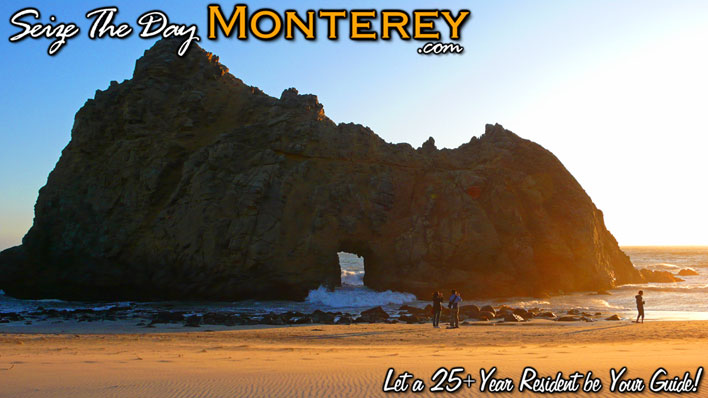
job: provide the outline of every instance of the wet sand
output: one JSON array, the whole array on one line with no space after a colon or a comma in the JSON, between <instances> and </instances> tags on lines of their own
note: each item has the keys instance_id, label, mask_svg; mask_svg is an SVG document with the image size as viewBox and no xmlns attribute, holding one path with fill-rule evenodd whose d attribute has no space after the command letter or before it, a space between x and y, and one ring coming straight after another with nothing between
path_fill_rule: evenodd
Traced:
<instances>
[{"instance_id":1,"label":"wet sand","mask_svg":"<svg viewBox=\"0 0 708 398\"><path fill-rule=\"evenodd\" d=\"M425 392L397 394L393 396L449 396L430 393L431 377L439 367L463 367L477 382L470 388L460 387L459 396L492 396L480 392L480 369L497 368L497 378L510 377L516 385L515 392L497 394L493 396L536 396L540 394L519 393L517 389L524 368L531 365L543 376L555 376L556 372L589 371L603 380L604 388L598 393L587 396L623 396L609 391L609 369L628 367L628 378L643 377L647 381L658 367L667 368L670 377L705 366L708 358L708 321L633 323L628 322L564 323L540 320L521 324L501 324L479 323L452 330L434 329L429 325L396 325L380 324L344 326L308 325L294 327L246 328L224 331L208 331L204 328L189 332L151 328L149 333L91 334L0 333L0 397L262 397L351 397L392 396L381 392L387 371L393 367L398 375L407 370L426 384ZM697 392L688 396L708 396L708 386L702 384ZM657 395L646 390L643 395Z\"/></svg>"}]
</instances>

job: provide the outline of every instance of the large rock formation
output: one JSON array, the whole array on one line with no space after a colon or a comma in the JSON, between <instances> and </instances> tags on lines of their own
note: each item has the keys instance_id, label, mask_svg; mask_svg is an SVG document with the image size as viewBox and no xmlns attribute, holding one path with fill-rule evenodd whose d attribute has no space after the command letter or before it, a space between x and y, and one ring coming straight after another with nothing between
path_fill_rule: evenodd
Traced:
<instances>
[{"instance_id":1,"label":"large rock formation","mask_svg":"<svg viewBox=\"0 0 708 398\"><path fill-rule=\"evenodd\" d=\"M406 144L389 144L362 125L332 123L314 95L299 95L295 89L286 89L278 100L232 76L216 57L195 45L183 59L175 55L177 43L162 40L137 61L133 78L99 92L77 113L71 139L36 202L34 224L20 245L0 254L0 288L15 297L86 299L185 299L304 298L308 291L321 285L333 287L341 283L337 251L354 252L365 257L365 284L372 288L413 292L427 298L432 289L457 288L467 297L552 294L583 290L599 290L643 279L604 226L603 214L553 154L497 125L488 125L484 134L453 150L436 148L432 138L417 150Z\"/></svg>"}]
</instances>

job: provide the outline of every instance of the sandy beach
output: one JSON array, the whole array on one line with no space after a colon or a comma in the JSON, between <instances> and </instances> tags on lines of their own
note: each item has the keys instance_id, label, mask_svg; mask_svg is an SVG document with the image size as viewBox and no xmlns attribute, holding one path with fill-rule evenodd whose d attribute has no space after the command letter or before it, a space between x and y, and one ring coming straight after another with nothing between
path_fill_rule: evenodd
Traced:
<instances>
[{"instance_id":1,"label":"sandy beach","mask_svg":"<svg viewBox=\"0 0 708 398\"><path fill-rule=\"evenodd\" d=\"M407 370L426 384L425 392L394 394L408 396L445 396L430 393L431 377L439 367L463 367L477 382L469 389L464 386L457 392L465 396L488 395L480 392L480 369L497 368L496 378L510 377L517 386L524 367L533 366L541 377L589 371L603 380L603 390L591 396L614 396L620 394L609 392L609 369L629 368L625 378L643 377L647 382L657 368L664 367L671 377L695 372L708 359L708 321L635 323L626 322L564 323L539 320L521 324L476 323L454 330L434 329L429 325L400 325L374 324L344 326L318 325L242 328L237 330L213 331L204 328L191 332L155 329L148 333L89 334L5 333L0 335L0 397L294 397L344 397L387 396L382 391L387 369L394 368L397 375ZM702 385L692 396L708 396L708 389ZM515 391L494 396L537 395ZM646 389L642 395L655 395Z\"/></svg>"}]
</instances>

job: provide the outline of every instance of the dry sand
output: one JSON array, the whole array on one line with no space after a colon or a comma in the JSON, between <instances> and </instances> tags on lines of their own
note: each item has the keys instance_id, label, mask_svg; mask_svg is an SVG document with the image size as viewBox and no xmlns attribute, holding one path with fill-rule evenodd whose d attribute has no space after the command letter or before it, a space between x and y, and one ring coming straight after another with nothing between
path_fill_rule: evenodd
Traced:
<instances>
[{"instance_id":1,"label":"dry sand","mask_svg":"<svg viewBox=\"0 0 708 398\"><path fill-rule=\"evenodd\" d=\"M479 324L454 330L434 329L429 325L391 325L383 324L340 326L313 325L224 331L164 332L159 330L145 334L0 334L0 397L245 397L361 397L384 396L447 396L451 394L430 394L432 372L441 367L463 366L478 382L469 389L463 386L456 396L522 396L541 395L522 393L491 394L479 392L479 368L498 367L498 377L510 377L517 385L524 366L534 366L543 376L591 370L605 382L602 391L592 397L627 395L609 392L609 369L628 366L630 377L649 377L659 367L666 368L672 376L695 371L708 362L708 322L658 322L639 325L626 322L608 322L563 324L549 321L536 321L526 324ZM398 372L409 371L426 383L425 393L385 394L381 391L387 370L391 366ZM687 396L708 396L708 385L703 382L698 392ZM668 396L646 392L642 395Z\"/></svg>"}]
</instances>

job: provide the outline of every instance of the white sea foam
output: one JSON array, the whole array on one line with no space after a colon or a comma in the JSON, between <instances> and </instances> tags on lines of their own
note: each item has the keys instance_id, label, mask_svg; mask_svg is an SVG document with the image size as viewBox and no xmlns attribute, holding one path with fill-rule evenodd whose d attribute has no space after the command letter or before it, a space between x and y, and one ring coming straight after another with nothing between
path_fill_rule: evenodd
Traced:
<instances>
[{"instance_id":1,"label":"white sea foam","mask_svg":"<svg viewBox=\"0 0 708 398\"><path fill-rule=\"evenodd\" d=\"M619 309L623 308L623 306L612 304L607 301L608 300L600 299L590 299L592 300L588 300L588 302L584 308L589 309L596 308L615 309Z\"/></svg>"},{"instance_id":2,"label":"white sea foam","mask_svg":"<svg viewBox=\"0 0 708 398\"><path fill-rule=\"evenodd\" d=\"M527 300L521 300L517 302L513 301L509 301L516 307L527 308L542 307L550 305L550 302L547 300L542 300L531 299Z\"/></svg>"},{"instance_id":3,"label":"white sea foam","mask_svg":"<svg viewBox=\"0 0 708 398\"><path fill-rule=\"evenodd\" d=\"M643 290L650 291L663 292L686 293L690 294L697 293L703 294L708 293L708 286L705 285L701 286L683 286L679 285L673 286L666 286L655 285L643 287Z\"/></svg>"},{"instance_id":4,"label":"white sea foam","mask_svg":"<svg viewBox=\"0 0 708 398\"><path fill-rule=\"evenodd\" d=\"M399 305L417 300L413 294L389 291L378 292L365 287L363 280L365 272L364 268L364 258L350 253L341 252L338 253L341 270L341 287L332 291L322 287L310 291L305 301L309 304L319 306L326 306L332 308L370 308L376 306Z\"/></svg>"},{"instance_id":5,"label":"white sea foam","mask_svg":"<svg viewBox=\"0 0 708 398\"><path fill-rule=\"evenodd\" d=\"M391 304L401 304L414 301L416 300L415 295L408 293L394 292L389 290L381 292L374 291L365 287L343 287L330 291L326 288L321 286L317 289L311 290L306 298L306 302L313 304L319 304L334 308L370 307L379 306L383 306Z\"/></svg>"},{"instance_id":6,"label":"white sea foam","mask_svg":"<svg viewBox=\"0 0 708 398\"><path fill-rule=\"evenodd\" d=\"M58 299L37 299L35 300L31 300L38 303L65 303L66 301Z\"/></svg>"}]
</instances>

